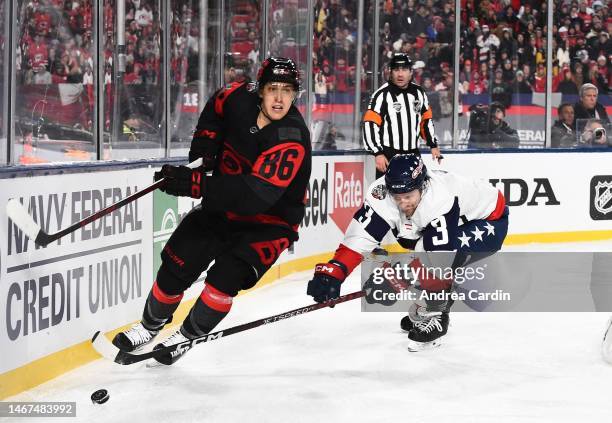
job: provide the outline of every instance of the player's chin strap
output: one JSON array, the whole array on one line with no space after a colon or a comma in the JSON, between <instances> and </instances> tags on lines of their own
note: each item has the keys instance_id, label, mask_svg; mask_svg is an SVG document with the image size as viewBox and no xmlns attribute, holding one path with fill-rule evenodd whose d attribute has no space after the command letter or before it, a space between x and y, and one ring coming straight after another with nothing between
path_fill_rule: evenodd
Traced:
<instances>
[{"instance_id":1,"label":"player's chin strap","mask_svg":"<svg viewBox=\"0 0 612 423\"><path fill-rule=\"evenodd\" d=\"M264 109L260 106L262 105L258 105L258 107L260 110L260 111L264 116L265 117L271 122L275 121L264 111Z\"/></svg>"}]
</instances>

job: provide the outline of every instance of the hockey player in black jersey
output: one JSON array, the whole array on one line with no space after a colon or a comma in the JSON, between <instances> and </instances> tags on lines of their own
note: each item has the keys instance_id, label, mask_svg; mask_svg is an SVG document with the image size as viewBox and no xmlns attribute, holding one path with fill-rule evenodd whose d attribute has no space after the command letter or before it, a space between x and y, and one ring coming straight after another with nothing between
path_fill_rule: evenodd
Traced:
<instances>
[{"instance_id":1,"label":"hockey player in black jersey","mask_svg":"<svg viewBox=\"0 0 612 423\"><path fill-rule=\"evenodd\" d=\"M298 71L293 61L282 58L269 58L263 62L255 84L243 82L228 84L209 99L199 119L190 148L189 160L204 158L205 167L193 170L183 166L164 165L154 179L166 178L167 182L162 190L172 195L202 198L202 203L184 217L163 249L161 266L145 305L141 322L116 336L112 343L124 350L133 350L148 344L171 319L183 296L184 291L215 261L208 271L203 290L179 330L155 348L171 345L210 332L227 314L238 291L253 287L286 248L298 239L297 229L304 215L304 198L311 171L311 146L309 132L300 113L293 104L299 89ZM157 359L164 364L172 364L187 351L182 350ZM206 170L213 170L212 175L207 175Z\"/></svg>"}]
</instances>

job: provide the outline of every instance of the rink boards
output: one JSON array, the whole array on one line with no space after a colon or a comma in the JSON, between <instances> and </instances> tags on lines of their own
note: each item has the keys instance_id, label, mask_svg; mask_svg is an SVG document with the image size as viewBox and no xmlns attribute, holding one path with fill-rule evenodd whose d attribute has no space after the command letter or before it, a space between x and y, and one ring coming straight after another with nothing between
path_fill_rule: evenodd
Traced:
<instances>
[{"instance_id":1,"label":"rink boards","mask_svg":"<svg viewBox=\"0 0 612 423\"><path fill-rule=\"evenodd\" d=\"M113 332L138 319L159 264L159 252L182 216L198 203L189 199L172 197L156 192L44 248L38 248L7 218L4 207L0 207L0 371L0 399L13 395L97 358L88 341L95 330ZM446 154L443 168L488 180L505 194L511 209L508 244L523 244L531 242L570 242L612 239L612 153L598 151L577 153ZM309 269L318 261L328 259L340 240L373 177L373 160L369 155L314 156L312 174L308 190L305 218L300 229L300 241L282 255L257 287L290 273ZM100 167L47 175L29 170L2 174L0 181L0 205L12 198L20 198L47 231L55 232L151 183L152 168L144 164L136 168L104 170ZM180 322L192 304L186 300L177 313L175 322ZM192 299L199 293L202 284L196 284L186 296ZM426 165L435 166L426 155Z\"/></svg>"}]
</instances>

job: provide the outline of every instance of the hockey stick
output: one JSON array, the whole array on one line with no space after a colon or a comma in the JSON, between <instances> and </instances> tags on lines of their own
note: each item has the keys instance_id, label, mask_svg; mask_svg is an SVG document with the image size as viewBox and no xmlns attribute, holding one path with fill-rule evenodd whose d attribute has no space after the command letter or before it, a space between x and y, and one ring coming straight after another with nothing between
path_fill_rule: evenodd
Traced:
<instances>
[{"instance_id":1,"label":"hockey stick","mask_svg":"<svg viewBox=\"0 0 612 423\"><path fill-rule=\"evenodd\" d=\"M127 352L122 351L115 346L99 331L95 333L92 339L93 346L99 354L119 364L126 365L132 364L160 356L176 350L187 350L198 344L213 341L241 332L310 312L362 297L366 295L365 291L358 291L341 296L336 299L322 303L314 304L296 309L272 316L204 335L173 345L148 352L143 353Z\"/></svg>"},{"instance_id":2,"label":"hockey stick","mask_svg":"<svg viewBox=\"0 0 612 423\"><path fill-rule=\"evenodd\" d=\"M165 179L161 179L147 187L109 206L66 228L55 233L46 233L28 212L25 206L16 198L9 200L6 206L6 210L8 217L32 239L37 245L46 246L52 242L63 237L96 220L124 206L153 191L163 185ZM198 168L202 163L201 157L186 166L190 168Z\"/></svg>"}]
</instances>

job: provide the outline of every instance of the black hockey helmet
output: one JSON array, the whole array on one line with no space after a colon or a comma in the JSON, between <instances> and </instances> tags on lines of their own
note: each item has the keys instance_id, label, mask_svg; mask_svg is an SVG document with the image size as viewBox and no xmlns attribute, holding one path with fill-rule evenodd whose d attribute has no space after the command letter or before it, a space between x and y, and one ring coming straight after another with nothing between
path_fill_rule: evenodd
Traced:
<instances>
[{"instance_id":1,"label":"black hockey helmet","mask_svg":"<svg viewBox=\"0 0 612 423\"><path fill-rule=\"evenodd\" d=\"M391 70L401 68L406 68L412 70L413 62L407 54L403 53L395 53L392 57L389 63L389 67Z\"/></svg>"},{"instance_id":2,"label":"black hockey helmet","mask_svg":"<svg viewBox=\"0 0 612 423\"><path fill-rule=\"evenodd\" d=\"M299 75L297 67L293 60L287 58L277 57L268 57L262 64L257 75L257 86L260 90L266 83L273 82L291 83L295 90L299 92L300 84Z\"/></svg>"},{"instance_id":3,"label":"black hockey helmet","mask_svg":"<svg viewBox=\"0 0 612 423\"><path fill-rule=\"evenodd\" d=\"M422 190L424 183L428 179L427 170L420 156L412 153L408 154L395 155L389 162L385 176L385 183L388 191L392 194L397 194L406 193L417 189Z\"/></svg>"}]
</instances>

